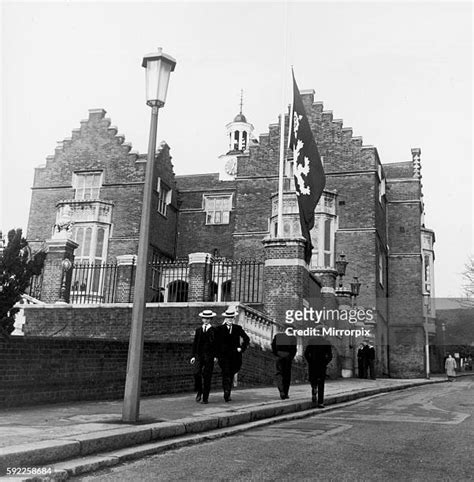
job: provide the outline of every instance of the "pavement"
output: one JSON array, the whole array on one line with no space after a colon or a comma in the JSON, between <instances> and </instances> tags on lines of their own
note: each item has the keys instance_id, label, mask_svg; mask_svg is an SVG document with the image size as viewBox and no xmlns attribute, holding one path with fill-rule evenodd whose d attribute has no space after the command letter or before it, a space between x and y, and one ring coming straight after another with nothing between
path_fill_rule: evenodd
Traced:
<instances>
[{"instance_id":1,"label":"pavement","mask_svg":"<svg viewBox=\"0 0 474 482\"><path fill-rule=\"evenodd\" d=\"M251 424L271 423L270 419L277 420L307 416L319 410L311 400L311 390L308 384L291 386L289 400L280 400L276 387L233 389L231 402L225 404L221 391L211 392L208 405L196 403L193 393L149 397L143 398L140 405L140 422L135 424L121 422L122 401L73 402L22 408L0 409L0 477L16 468L17 476L13 480L64 480L69 477L165 450L232 433ZM339 404L382 393L428 384L446 382L445 376L435 376L430 379L381 379L373 380L347 379L327 380L325 396L326 411Z\"/></svg>"}]
</instances>

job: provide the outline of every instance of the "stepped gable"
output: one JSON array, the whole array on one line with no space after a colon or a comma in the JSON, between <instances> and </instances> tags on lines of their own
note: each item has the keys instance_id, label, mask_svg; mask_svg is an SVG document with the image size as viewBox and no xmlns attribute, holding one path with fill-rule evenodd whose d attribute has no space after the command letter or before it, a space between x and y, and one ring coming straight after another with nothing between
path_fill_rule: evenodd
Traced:
<instances>
[{"instance_id":1,"label":"stepped gable","mask_svg":"<svg viewBox=\"0 0 474 482\"><path fill-rule=\"evenodd\" d=\"M172 157L170 154L170 147L166 141L161 141L158 146L156 150L155 159L155 170L157 171L157 175L161 177L168 185L171 189L176 190L176 178L172 161ZM146 166L147 159L147 155L138 155L136 163L143 162Z\"/></svg>"},{"instance_id":2,"label":"stepped gable","mask_svg":"<svg viewBox=\"0 0 474 482\"><path fill-rule=\"evenodd\" d=\"M53 155L47 156L45 165L36 168L35 175L34 187L65 186L71 186L72 175L74 171L99 170L104 171L104 184L111 184L129 182L138 182L143 180L144 167L143 156L132 150L132 144L125 141L125 136L118 133L117 127L111 125L111 120L105 117L106 111L102 109L90 109L88 118L80 122L80 128L72 129L72 136L58 142Z\"/></svg>"},{"instance_id":3,"label":"stepped gable","mask_svg":"<svg viewBox=\"0 0 474 482\"><path fill-rule=\"evenodd\" d=\"M302 90L301 94L308 118L316 140L320 153L324 160L324 165L326 173L343 171L366 170L375 170L380 162L376 147L371 146L364 146L362 137L352 135L354 130L350 127L344 127L342 119L334 118L332 110L325 110L322 102L314 100L314 90Z\"/></svg>"},{"instance_id":4,"label":"stepped gable","mask_svg":"<svg viewBox=\"0 0 474 482\"><path fill-rule=\"evenodd\" d=\"M334 118L332 110L325 110L323 103L314 99L315 90L301 90L300 94L321 155L323 159L326 173L350 171L375 171L380 161L377 149L373 146L364 146L362 137L354 136L352 127L344 127L342 119ZM269 125L269 131L259 136L259 145L250 147L250 157L239 165L239 177L254 176L278 176L280 127L278 121ZM288 136L289 111L285 116L285 132ZM287 145L287 137L284 144ZM286 153L291 156L290 152Z\"/></svg>"}]
</instances>

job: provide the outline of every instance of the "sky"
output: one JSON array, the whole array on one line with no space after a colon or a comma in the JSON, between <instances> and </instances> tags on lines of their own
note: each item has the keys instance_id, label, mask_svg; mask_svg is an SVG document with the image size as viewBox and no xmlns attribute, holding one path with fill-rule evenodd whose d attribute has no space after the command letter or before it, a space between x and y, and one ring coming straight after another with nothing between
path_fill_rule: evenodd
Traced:
<instances>
[{"instance_id":1,"label":"sky","mask_svg":"<svg viewBox=\"0 0 474 482\"><path fill-rule=\"evenodd\" d=\"M159 47L178 61L172 75L165 107L159 111L158 139L170 144L176 175L218 171L218 156L228 151L225 126L239 112L240 90L244 90L243 111L257 136L268 131L268 125L278 121L278 113L291 101L290 66L294 68L300 89L315 89L315 98L364 140L364 144L377 147L382 163L411 160L411 147L421 147L421 154L426 226L436 232L435 259L436 297L454 297L462 295L462 272L469 256L473 251L473 206L472 81L473 7L471 2L382 1L372 2L265 2L118 2L100 1L1 2L2 95L0 197L0 228L4 231L19 227L26 233L34 169L53 153L57 142L69 137L92 108L105 108L107 115L136 151L147 152L150 110L145 104L145 76L141 63L143 56Z\"/></svg>"}]
</instances>

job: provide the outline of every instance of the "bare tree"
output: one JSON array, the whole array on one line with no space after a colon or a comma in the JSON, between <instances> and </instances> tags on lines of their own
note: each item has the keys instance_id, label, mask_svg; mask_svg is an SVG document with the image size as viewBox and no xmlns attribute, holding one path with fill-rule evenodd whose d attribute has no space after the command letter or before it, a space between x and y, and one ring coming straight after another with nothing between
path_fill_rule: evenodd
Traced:
<instances>
[{"instance_id":1,"label":"bare tree","mask_svg":"<svg viewBox=\"0 0 474 482\"><path fill-rule=\"evenodd\" d=\"M463 290L465 295L469 301L474 303L474 255L470 255L468 262L465 265L465 269L462 274L463 280Z\"/></svg>"}]
</instances>

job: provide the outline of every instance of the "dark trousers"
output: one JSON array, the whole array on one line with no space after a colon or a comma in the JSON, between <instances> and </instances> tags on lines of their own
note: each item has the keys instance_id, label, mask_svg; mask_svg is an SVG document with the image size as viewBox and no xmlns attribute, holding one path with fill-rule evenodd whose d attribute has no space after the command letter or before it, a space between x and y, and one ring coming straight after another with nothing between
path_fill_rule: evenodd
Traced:
<instances>
[{"instance_id":1,"label":"dark trousers","mask_svg":"<svg viewBox=\"0 0 474 482\"><path fill-rule=\"evenodd\" d=\"M319 404L323 404L324 402L324 394L325 376L320 376L322 377L315 378L311 381L312 391L313 401L315 401L316 394L317 392L317 403Z\"/></svg>"},{"instance_id":2,"label":"dark trousers","mask_svg":"<svg viewBox=\"0 0 474 482\"><path fill-rule=\"evenodd\" d=\"M291 381L291 376L292 358L278 358L276 361L276 376L277 386L281 395L287 396L288 394Z\"/></svg>"},{"instance_id":3,"label":"dark trousers","mask_svg":"<svg viewBox=\"0 0 474 482\"><path fill-rule=\"evenodd\" d=\"M309 374L309 379L311 384L312 390L312 397L314 402L317 394L317 404L324 404L324 388L326 376L326 369L323 370L320 366L313 370L310 365Z\"/></svg>"},{"instance_id":4,"label":"dark trousers","mask_svg":"<svg viewBox=\"0 0 474 482\"><path fill-rule=\"evenodd\" d=\"M212 356L208 356L204 355L200 356L198 355L195 362L193 376L194 374L194 388L197 393L202 393L203 399L205 401L207 401L209 396L214 365L214 360Z\"/></svg>"},{"instance_id":5,"label":"dark trousers","mask_svg":"<svg viewBox=\"0 0 474 482\"><path fill-rule=\"evenodd\" d=\"M367 378L367 372L370 373L370 378L374 380L376 379L375 370L375 360L367 360L367 366L366 373L364 378Z\"/></svg>"},{"instance_id":6,"label":"dark trousers","mask_svg":"<svg viewBox=\"0 0 474 482\"><path fill-rule=\"evenodd\" d=\"M225 398L226 397L230 396L232 388L234 375L238 372L241 366L241 358L237 357L230 357L221 357L218 359L222 374L222 385Z\"/></svg>"},{"instance_id":7,"label":"dark trousers","mask_svg":"<svg viewBox=\"0 0 474 482\"><path fill-rule=\"evenodd\" d=\"M361 378L365 378L367 377L367 373L366 362L364 358L362 358L358 357L358 377Z\"/></svg>"}]
</instances>

